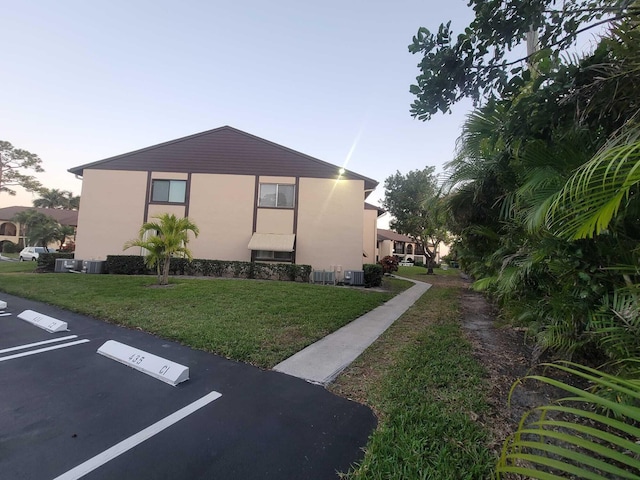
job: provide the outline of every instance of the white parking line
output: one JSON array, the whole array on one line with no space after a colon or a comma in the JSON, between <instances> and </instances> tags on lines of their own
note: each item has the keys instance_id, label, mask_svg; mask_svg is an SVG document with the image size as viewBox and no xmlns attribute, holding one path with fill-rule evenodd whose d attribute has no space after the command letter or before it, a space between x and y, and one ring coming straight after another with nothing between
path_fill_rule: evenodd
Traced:
<instances>
[{"instance_id":1,"label":"white parking line","mask_svg":"<svg viewBox=\"0 0 640 480\"><path fill-rule=\"evenodd\" d=\"M221 397L220 393L214 391L168 416L106 450L54 479L55 480L75 480L80 478L115 458L174 424L217 399Z\"/></svg>"},{"instance_id":2,"label":"white parking line","mask_svg":"<svg viewBox=\"0 0 640 480\"><path fill-rule=\"evenodd\" d=\"M13 347L0 350L0 354L18 350L25 349L46 344L58 342L75 338L77 338L77 335L68 335L70 336L61 337L49 340L42 341Z\"/></svg>"},{"instance_id":3,"label":"white parking line","mask_svg":"<svg viewBox=\"0 0 640 480\"><path fill-rule=\"evenodd\" d=\"M13 315L10 313L2 312L4 313L0 313L0 317L9 316Z\"/></svg>"},{"instance_id":4,"label":"white parking line","mask_svg":"<svg viewBox=\"0 0 640 480\"><path fill-rule=\"evenodd\" d=\"M39 349L21 353L7 356L5 357L0 357L0 362L31 355L42 353L48 351L64 348L80 344L89 342L91 340L85 339L80 340L63 344Z\"/></svg>"}]
</instances>

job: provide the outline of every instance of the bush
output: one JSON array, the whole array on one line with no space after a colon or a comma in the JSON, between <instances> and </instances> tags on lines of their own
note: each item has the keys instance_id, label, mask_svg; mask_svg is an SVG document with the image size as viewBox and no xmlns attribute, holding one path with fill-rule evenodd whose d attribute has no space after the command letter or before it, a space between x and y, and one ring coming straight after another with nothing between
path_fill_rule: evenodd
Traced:
<instances>
[{"instance_id":1,"label":"bush","mask_svg":"<svg viewBox=\"0 0 640 480\"><path fill-rule=\"evenodd\" d=\"M364 276L364 283L366 288L381 286L382 282L383 274L383 267L379 264L363 264Z\"/></svg>"},{"instance_id":2,"label":"bush","mask_svg":"<svg viewBox=\"0 0 640 480\"><path fill-rule=\"evenodd\" d=\"M21 249L19 245L14 243L10 241L4 241L2 245L2 253L19 253Z\"/></svg>"},{"instance_id":3,"label":"bush","mask_svg":"<svg viewBox=\"0 0 640 480\"><path fill-rule=\"evenodd\" d=\"M132 255L108 255L107 258L105 268L106 273L112 274L137 275L141 275L154 273L144 264L144 257Z\"/></svg>"},{"instance_id":4,"label":"bush","mask_svg":"<svg viewBox=\"0 0 640 480\"><path fill-rule=\"evenodd\" d=\"M39 253L37 265L40 272L55 272L55 267L56 259L73 259L75 254L71 253L52 252L50 253Z\"/></svg>"},{"instance_id":5,"label":"bush","mask_svg":"<svg viewBox=\"0 0 640 480\"><path fill-rule=\"evenodd\" d=\"M421 260L417 260L416 262L415 260L414 266L421 267L425 267L425 265L423 261Z\"/></svg>"},{"instance_id":6,"label":"bush","mask_svg":"<svg viewBox=\"0 0 640 480\"><path fill-rule=\"evenodd\" d=\"M399 262L397 257L393 256L386 256L378 262L382 266L383 272L386 274L398 271L398 264Z\"/></svg>"},{"instance_id":7,"label":"bush","mask_svg":"<svg viewBox=\"0 0 640 480\"><path fill-rule=\"evenodd\" d=\"M194 259L190 261L184 258L171 258L170 262L169 273L175 275L226 277L258 279L272 279L292 281L308 282L312 269L310 265L282 264L274 264L254 262L226 261L203 259ZM153 270L148 269L144 263L144 257L140 256L120 255L108 255L106 266L106 273L131 275L146 274L155 274Z\"/></svg>"}]
</instances>

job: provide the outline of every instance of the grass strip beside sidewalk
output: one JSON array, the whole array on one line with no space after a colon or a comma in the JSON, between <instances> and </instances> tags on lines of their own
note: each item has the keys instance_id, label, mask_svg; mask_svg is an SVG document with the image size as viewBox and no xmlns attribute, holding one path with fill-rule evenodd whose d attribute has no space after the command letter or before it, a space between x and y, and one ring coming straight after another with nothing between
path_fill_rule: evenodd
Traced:
<instances>
[{"instance_id":1,"label":"grass strip beside sidewalk","mask_svg":"<svg viewBox=\"0 0 640 480\"><path fill-rule=\"evenodd\" d=\"M350 367L337 380L331 388L336 393L371 405L379 416L379 426L370 438L364 460L346 476L350 478L365 479L412 478L423 479L475 479L490 478L495 459L487 446L490 442L488 430L477 420L487 411L486 390L483 382L484 370L473 357L471 347L463 336L459 322L459 304L460 282L450 277L430 277L435 285ZM442 286L438 285L440 279L444 280Z\"/></svg>"}]
</instances>

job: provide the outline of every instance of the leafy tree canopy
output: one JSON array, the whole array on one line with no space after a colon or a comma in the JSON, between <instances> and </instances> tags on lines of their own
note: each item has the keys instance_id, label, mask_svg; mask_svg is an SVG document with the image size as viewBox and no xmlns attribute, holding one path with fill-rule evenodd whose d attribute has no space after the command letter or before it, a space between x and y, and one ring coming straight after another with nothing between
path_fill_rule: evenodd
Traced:
<instances>
[{"instance_id":1,"label":"leafy tree canopy","mask_svg":"<svg viewBox=\"0 0 640 480\"><path fill-rule=\"evenodd\" d=\"M411 53L423 55L419 64L420 74L409 90L417 97L411 106L411 114L421 120L428 120L439 111L448 112L453 104L465 97L471 98L476 105L481 99L500 96L511 87L516 87L528 79L529 72L524 70L527 57L511 60L508 53L524 41L530 31L537 33L542 50L535 55L540 68L547 69L559 55L574 43L578 34L595 27L622 19L637 17L640 12L640 3L632 0L567 0L563 2L552 0L470 0L469 4L475 12L475 18L463 32L455 36L451 28L451 22L441 24L435 34L421 26L408 48Z\"/></svg>"},{"instance_id":2,"label":"leafy tree canopy","mask_svg":"<svg viewBox=\"0 0 640 480\"><path fill-rule=\"evenodd\" d=\"M41 186L34 176L23 173L24 170L30 170L34 172L43 172L44 170L41 165L42 161L37 155L25 150L15 148L10 142L0 140L0 192L5 192L11 195L15 195L16 191L11 187L19 186L28 191L37 191Z\"/></svg>"},{"instance_id":3,"label":"leafy tree canopy","mask_svg":"<svg viewBox=\"0 0 640 480\"><path fill-rule=\"evenodd\" d=\"M390 223L391 228L402 234L408 235L414 238L418 244L424 248L425 253L431 260L435 255L435 246L447 238L446 217L433 166L424 169L411 171L404 175L399 172L385 179L385 197L383 201L383 207L395 218Z\"/></svg>"}]
</instances>

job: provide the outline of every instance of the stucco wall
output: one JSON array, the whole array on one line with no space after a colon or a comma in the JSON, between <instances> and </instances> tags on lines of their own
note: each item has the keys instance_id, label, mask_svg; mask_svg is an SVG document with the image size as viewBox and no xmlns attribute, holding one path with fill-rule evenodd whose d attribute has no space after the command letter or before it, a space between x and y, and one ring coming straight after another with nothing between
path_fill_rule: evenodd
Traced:
<instances>
[{"instance_id":1,"label":"stucco wall","mask_svg":"<svg viewBox=\"0 0 640 480\"><path fill-rule=\"evenodd\" d=\"M263 233L288 234L293 233L294 215L294 209L257 208L257 217L256 232Z\"/></svg>"},{"instance_id":2,"label":"stucco wall","mask_svg":"<svg viewBox=\"0 0 640 480\"><path fill-rule=\"evenodd\" d=\"M316 269L326 269L339 265L344 269L362 269L362 264L375 262L375 226L376 210L363 211L364 182L360 180L341 180L301 178L299 182L296 251L296 263L309 264ZM121 250L126 241L136 238L144 219L147 179L147 172L88 169L84 172L81 205L76 246L76 259L103 259L110 254L140 254L139 249ZM191 178L188 217L200 228L199 238L192 238L189 247L196 258L250 261L251 255L248 244L253 232L253 218L255 205L256 177L248 175L193 174ZM256 231L262 233L294 233L294 209L257 208ZM148 219L157 214L168 213L184 216L186 206L150 204L148 210ZM289 177L261 177L262 182L294 183L296 179ZM152 178L182 178L181 174L152 173ZM363 258L363 250L367 251L368 258Z\"/></svg>"},{"instance_id":3,"label":"stucco wall","mask_svg":"<svg viewBox=\"0 0 640 480\"><path fill-rule=\"evenodd\" d=\"M328 269L332 266L340 265L343 271L350 269L362 270L363 260L363 200L364 182L357 180L338 180L307 178L300 178L300 185L296 263L312 265L316 269Z\"/></svg>"},{"instance_id":4,"label":"stucco wall","mask_svg":"<svg viewBox=\"0 0 640 480\"><path fill-rule=\"evenodd\" d=\"M391 256L394 255L394 248L393 241L391 240L384 240L380 243L379 248L378 255L379 259L381 259L387 256Z\"/></svg>"},{"instance_id":5,"label":"stucco wall","mask_svg":"<svg viewBox=\"0 0 640 480\"><path fill-rule=\"evenodd\" d=\"M126 241L136 238L143 222L147 179L147 172L118 171L108 170L88 169L84 171L81 197L82 201L78 217L75 258L84 260L93 259L106 259L107 254L136 254L131 251L123 253L122 247Z\"/></svg>"},{"instance_id":6,"label":"stucco wall","mask_svg":"<svg viewBox=\"0 0 640 480\"><path fill-rule=\"evenodd\" d=\"M377 224L377 210L364 209L363 232L363 250L366 255L363 259L363 263L376 263Z\"/></svg>"},{"instance_id":7,"label":"stucco wall","mask_svg":"<svg viewBox=\"0 0 640 480\"><path fill-rule=\"evenodd\" d=\"M252 235L255 186L255 176L204 174L192 174L191 187L189 217L199 228L200 234L198 238L191 241L189 246L195 258L202 258L226 260L250 261L250 251L247 246Z\"/></svg>"}]
</instances>

